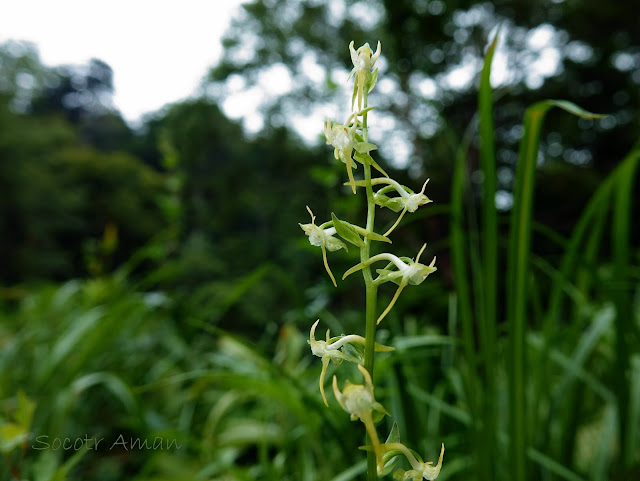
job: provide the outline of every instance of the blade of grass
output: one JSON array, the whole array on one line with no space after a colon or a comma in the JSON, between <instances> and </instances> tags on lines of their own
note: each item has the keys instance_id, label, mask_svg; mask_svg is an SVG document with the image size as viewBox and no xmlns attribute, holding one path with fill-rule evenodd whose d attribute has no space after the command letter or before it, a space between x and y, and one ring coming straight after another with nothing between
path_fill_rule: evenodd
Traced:
<instances>
[{"instance_id":1,"label":"blade of grass","mask_svg":"<svg viewBox=\"0 0 640 481\"><path fill-rule=\"evenodd\" d=\"M532 105L525 113L522 138L520 144L514 191L514 205L511 215L511 225L507 274L507 313L509 328L509 416L511 475L512 479L527 479L527 462L526 455L528 442L526 416L528 411L525 393L525 338L527 295L527 285L529 274L530 241L531 237L533 195L540 134L545 114L553 107L558 107L575 115L586 118L595 118L599 116L583 110L570 102L553 100L546 100Z\"/></svg>"},{"instance_id":2,"label":"blade of grass","mask_svg":"<svg viewBox=\"0 0 640 481\"><path fill-rule=\"evenodd\" d=\"M544 323L543 331L547 339L551 339L553 328L558 321L565 288L572 271L584 250L579 247L591 226L598 225L598 219L604 216L609 204L611 195L621 175L628 175L629 171L633 171L640 157L640 143L633 148L631 152L611 174L603 181L598 189L592 196L584 210L573 231L559 270L553 281L550 293L550 299Z\"/></svg>"},{"instance_id":3,"label":"blade of grass","mask_svg":"<svg viewBox=\"0 0 640 481\"><path fill-rule=\"evenodd\" d=\"M584 479L565 467L565 466L542 453L533 449L529 449L527 454L530 459L540 465L548 471L555 474L562 479L569 481L585 481Z\"/></svg>"},{"instance_id":4,"label":"blade of grass","mask_svg":"<svg viewBox=\"0 0 640 481\"><path fill-rule=\"evenodd\" d=\"M480 359L476 347L474 328L473 301L470 293L474 285L481 285L478 263L472 261L480 256L473 256L473 249L469 249L469 240L463 227L464 219L463 209L465 196L465 187L469 184L466 161L476 122L471 122L457 152L452 182L451 215L451 256L456 288L457 305L460 318L462 343L464 355L464 364L469 368L458 371L461 377L470 413L470 421L473 445L478 447L474 452L475 469L479 474L479 479L491 479L490 460L494 458L493 446L487 443L484 436L487 426L483 422L482 402L484 397L483 393L485 388L479 368ZM467 252L471 252L473 276L469 271L467 263ZM480 305L483 297L479 291L474 300ZM479 308L476 312L482 312ZM489 430L494 428L489 426Z\"/></svg>"},{"instance_id":5,"label":"blade of grass","mask_svg":"<svg viewBox=\"0 0 640 481\"><path fill-rule=\"evenodd\" d=\"M468 182L465 175L467 171L466 160L471 140L471 128L469 128L456 153L452 182L451 213L450 219L451 241L451 256L455 280L458 311L460 315L462 330L462 336L466 359L474 366L476 363L476 353L474 337L471 290L465 252L466 239L463 224L464 215L463 208L465 193L465 186Z\"/></svg>"},{"instance_id":6,"label":"blade of grass","mask_svg":"<svg viewBox=\"0 0 640 481\"><path fill-rule=\"evenodd\" d=\"M486 427L483 432L485 451L483 455L481 471L486 479L495 479L495 465L490 460L495 459L496 439L495 433L496 419L495 385L496 373L497 319L497 269L498 265L497 212L495 203L496 189L496 168L493 114L493 92L490 80L492 62L498 39L497 31L487 50L481 75L478 97L479 111L479 130L480 148L479 152L483 174L482 231L482 289L483 311L480 317L480 327L479 334L484 372L485 395L482 406L482 418Z\"/></svg>"},{"instance_id":7,"label":"blade of grass","mask_svg":"<svg viewBox=\"0 0 640 481\"><path fill-rule=\"evenodd\" d=\"M636 354L632 356L630 363L631 365L630 384L629 411L628 420L630 432L628 434L631 452L637 452L638 447L638 443L640 443L640 355Z\"/></svg>"},{"instance_id":8,"label":"blade of grass","mask_svg":"<svg viewBox=\"0 0 640 481\"><path fill-rule=\"evenodd\" d=\"M640 158L640 142L610 175L602 182L598 190L594 193L574 229L559 270L554 277L550 295L550 300L543 326L544 338L547 346L541 353L539 360L545 364L549 358L550 342L554 334L555 326L560 318L563 299L575 297L566 289L573 270L579 265L575 287L588 299L588 290L594 279L594 271L592 266L601 243L604 223L607 219L613 195L627 197L627 205L629 205L630 187L620 188L619 183L632 180ZM537 404L544 402L542 398L550 399L551 395L545 369L541 368L538 385L546 388L540 392ZM618 379L618 399L627 397L625 386ZM625 364L624 360L629 355L623 355L617 351L618 369ZM565 425L566 436L575 438L574 429ZM574 313L577 313L584 307L574 300ZM631 424L622 420L623 416L620 416L620 421L623 425L622 429ZM576 324L574 331L578 334L582 327ZM613 239L618 235L612 227ZM620 431L620 442L625 435ZM626 437L627 443L632 442L632 438ZM622 202L624 208L624 199L617 199L617 202ZM618 409L628 409L619 404ZM621 218L617 221L621 223L625 221ZM615 242L624 242L617 238ZM623 331L623 337L628 334ZM549 424L547 431L551 430Z\"/></svg>"},{"instance_id":9,"label":"blade of grass","mask_svg":"<svg viewBox=\"0 0 640 481\"><path fill-rule=\"evenodd\" d=\"M574 307L573 314L578 314L584 305L584 298L589 286L588 280L593 278L595 271L588 267L589 260L594 258L599 246L602 227L607 216L611 195L620 167L606 178L592 196L583 211L564 249L564 255L559 267L553 274L547 310L543 319L542 334L543 345L537 358L538 366L534 404L539 405L552 403L551 385L548 381L551 367L550 363L552 346L557 331L556 327L559 321L564 298L568 299ZM565 452L573 454L573 448L569 445L575 442L575 429L570 426L571 421L565 419L563 430L565 438L572 441L561 443ZM547 445L552 437L553 418L549 416L546 421L545 431L541 442ZM579 335L582 325L575 322L569 336ZM576 266L588 266L577 271L578 278L574 283L571 276ZM582 245L586 242L586 248Z\"/></svg>"},{"instance_id":10,"label":"blade of grass","mask_svg":"<svg viewBox=\"0 0 640 481\"><path fill-rule=\"evenodd\" d=\"M576 373L583 368L588 358L597 346L601 339L609 330L614 318L614 314L609 306L602 309L594 314L589 326L579 338L575 348L571 357L571 362L565 371L561 380L556 386L554 396L558 403L564 397L571 384L576 378Z\"/></svg>"},{"instance_id":11,"label":"blade of grass","mask_svg":"<svg viewBox=\"0 0 640 481\"><path fill-rule=\"evenodd\" d=\"M549 360L558 366L568 371L573 369L573 375L583 383L587 387L601 398L606 403L612 403L615 398L614 393L592 374L586 371L580 366L575 366L570 358L556 349L552 349L548 351L549 353ZM542 352L546 347L546 340L542 339L541 336L529 334L527 338L527 342L528 346Z\"/></svg>"},{"instance_id":12,"label":"blade of grass","mask_svg":"<svg viewBox=\"0 0 640 481\"><path fill-rule=\"evenodd\" d=\"M349 481L355 479L363 473L365 473L367 468L366 461L362 461L354 464L350 467L331 480L332 481Z\"/></svg>"},{"instance_id":13,"label":"blade of grass","mask_svg":"<svg viewBox=\"0 0 640 481\"><path fill-rule=\"evenodd\" d=\"M613 451L611 447L615 442L616 434L620 416L614 403L606 405L603 411L603 417L601 422L602 426L599 435L599 445L595 452L595 456L591 463L590 478L594 481L605 481L610 479L608 475L612 463Z\"/></svg>"},{"instance_id":14,"label":"blade of grass","mask_svg":"<svg viewBox=\"0 0 640 481\"><path fill-rule=\"evenodd\" d=\"M636 149L629 155L636 160L625 164L620 174L615 192L612 231L613 246L613 260L614 276L616 289L613 293L613 299L616 306L616 348L615 377L614 381L618 404L619 438L621 449L621 459L623 467L628 468L633 464L634 453L632 449L634 443L628 426L629 404L630 344L631 334L634 328L632 321L632 305L631 288L632 282L629 275L630 255L630 234L632 197L633 185L640 152Z\"/></svg>"},{"instance_id":15,"label":"blade of grass","mask_svg":"<svg viewBox=\"0 0 640 481\"><path fill-rule=\"evenodd\" d=\"M471 425L473 422L472 416L467 412L459 408L448 403L441 398L420 388L416 384L411 384L408 389L410 393L423 403L430 405L439 410L444 414L464 425Z\"/></svg>"},{"instance_id":16,"label":"blade of grass","mask_svg":"<svg viewBox=\"0 0 640 481\"><path fill-rule=\"evenodd\" d=\"M496 336L497 272L497 212L495 204L496 186L496 166L494 138L492 86L490 82L491 66L498 38L497 32L486 52L481 78L478 98L479 106L479 118L480 156L483 175L483 201L482 205L483 215L482 240L483 267L484 311L481 321L481 339L488 380L493 378L495 359L494 351Z\"/></svg>"}]
</instances>

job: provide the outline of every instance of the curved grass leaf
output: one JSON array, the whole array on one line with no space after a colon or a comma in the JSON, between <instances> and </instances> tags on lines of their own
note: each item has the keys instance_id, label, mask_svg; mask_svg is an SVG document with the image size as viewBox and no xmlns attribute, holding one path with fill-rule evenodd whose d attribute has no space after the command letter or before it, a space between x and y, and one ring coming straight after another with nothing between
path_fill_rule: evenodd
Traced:
<instances>
[{"instance_id":1,"label":"curved grass leaf","mask_svg":"<svg viewBox=\"0 0 640 481\"><path fill-rule=\"evenodd\" d=\"M483 404L482 417L487 426L496 426L497 411L493 397L495 389L497 354L497 275L498 264L497 213L495 201L497 180L494 135L493 106L493 93L490 80L492 62L498 39L499 31L497 31L487 50L482 70L478 98L479 118L480 158L483 175L482 232L482 266L481 270L482 282L480 286L483 310L479 318L479 345L484 366L487 398ZM485 429L484 434L483 452L479 460L486 475L491 478L495 477L495 466L490 460L496 457L497 444L495 430Z\"/></svg>"},{"instance_id":2,"label":"curved grass leaf","mask_svg":"<svg viewBox=\"0 0 640 481\"><path fill-rule=\"evenodd\" d=\"M526 421L527 406L525 394L525 340L527 293L527 285L529 273L530 247L532 224L533 196L540 135L545 115L551 108L556 107L583 118L597 118L602 116L585 111L571 102L561 100L546 100L537 103L528 108L524 118L523 133L520 144L514 191L514 205L511 215L511 226L507 275L507 310L510 338L509 375L510 435L512 466L511 476L515 479L526 479L526 454L528 443Z\"/></svg>"}]
</instances>

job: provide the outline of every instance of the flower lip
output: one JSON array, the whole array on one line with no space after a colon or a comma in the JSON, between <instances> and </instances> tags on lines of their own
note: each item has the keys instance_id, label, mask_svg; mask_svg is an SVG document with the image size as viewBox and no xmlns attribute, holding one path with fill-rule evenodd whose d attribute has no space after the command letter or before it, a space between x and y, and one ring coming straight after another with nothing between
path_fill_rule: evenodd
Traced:
<instances>
[{"instance_id":1,"label":"flower lip","mask_svg":"<svg viewBox=\"0 0 640 481\"><path fill-rule=\"evenodd\" d=\"M417 263L407 266L404 275L408 283L414 285L418 285L422 283L429 275L437 270L435 266L435 256L429 265Z\"/></svg>"},{"instance_id":2,"label":"flower lip","mask_svg":"<svg viewBox=\"0 0 640 481\"><path fill-rule=\"evenodd\" d=\"M335 125L332 129L332 133L333 143L334 147L342 150L347 148L352 145L352 140L349 135L349 131L345 126Z\"/></svg>"}]
</instances>

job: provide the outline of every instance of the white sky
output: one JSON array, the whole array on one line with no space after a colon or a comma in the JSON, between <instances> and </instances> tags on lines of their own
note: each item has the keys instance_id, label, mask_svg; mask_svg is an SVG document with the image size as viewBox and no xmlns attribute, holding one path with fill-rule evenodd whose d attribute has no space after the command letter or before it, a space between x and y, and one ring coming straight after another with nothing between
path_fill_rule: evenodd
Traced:
<instances>
[{"instance_id":1,"label":"white sky","mask_svg":"<svg viewBox=\"0 0 640 481\"><path fill-rule=\"evenodd\" d=\"M103 2L87 0L0 0L0 43L10 39L31 41L38 46L42 63L49 66L65 64L85 64L92 57L105 61L114 71L115 105L127 120L134 122L143 114L160 108L167 103L182 99L194 93L201 79L220 57L222 50L220 41L235 11L243 0L110 0Z\"/></svg>"}]
</instances>

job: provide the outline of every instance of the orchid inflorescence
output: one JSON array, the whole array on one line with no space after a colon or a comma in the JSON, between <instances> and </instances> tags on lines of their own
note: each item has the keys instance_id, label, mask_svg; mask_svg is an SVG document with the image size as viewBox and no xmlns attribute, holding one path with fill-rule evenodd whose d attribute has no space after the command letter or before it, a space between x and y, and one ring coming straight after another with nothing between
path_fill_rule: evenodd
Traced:
<instances>
[{"instance_id":1,"label":"orchid inflorescence","mask_svg":"<svg viewBox=\"0 0 640 481\"><path fill-rule=\"evenodd\" d=\"M352 41L349 47L353 68L348 78L354 78L351 113L344 124L325 121L324 132L327 143L333 147L335 159L345 164L349 186L355 195L358 187L365 188L368 212L366 228L341 220L332 213L329 221L316 225L315 214L307 207L312 223L300 224L312 245L321 248L325 268L334 286L338 284L328 264L327 251L348 250L348 243L360 248L360 262L346 271L342 279L360 270L364 271L367 296L372 295L373 305L377 297L377 287L391 281L399 286L389 304L377 318L368 309L366 318L368 338L353 334L332 337L327 329L325 340L316 340L315 333L319 320L312 325L308 343L313 354L322 360L319 386L324 405L329 405L324 388L326 374L330 362L339 367L344 361L356 364L365 382L361 385L347 380L340 391L337 377L333 375L333 392L338 403L354 420L359 420L364 424L370 444L362 448L375 455L375 470L373 456L369 458L369 479L393 473L394 479L408 481L431 480L437 477L441 469L444 451L443 444L436 467L430 462L424 463L419 455L401 443L395 423L386 442L380 443L375 424L390 413L375 399L373 377L374 353L392 351L394 347L384 346L375 342L375 328L391 310L407 285L420 285L430 274L436 271L435 258L427 265L419 262L426 245L422 246L415 258L399 257L391 253L369 254L372 241L390 243L389 237L407 212L411 213L432 201L424 194L428 179L418 193L390 178L370 154L378 147L368 141L367 115L375 108L367 105L368 95L375 86L378 76L378 69L372 70L381 53L380 41L374 54L368 42L356 50ZM376 234L373 227L376 205L401 214L384 235ZM375 279L370 275L371 265L379 261L387 261L386 267L375 270L378 275ZM409 471L394 468L403 455L411 466ZM364 166L365 178L357 180L353 175L358 163ZM371 178L371 168L376 169L383 177Z\"/></svg>"}]
</instances>

